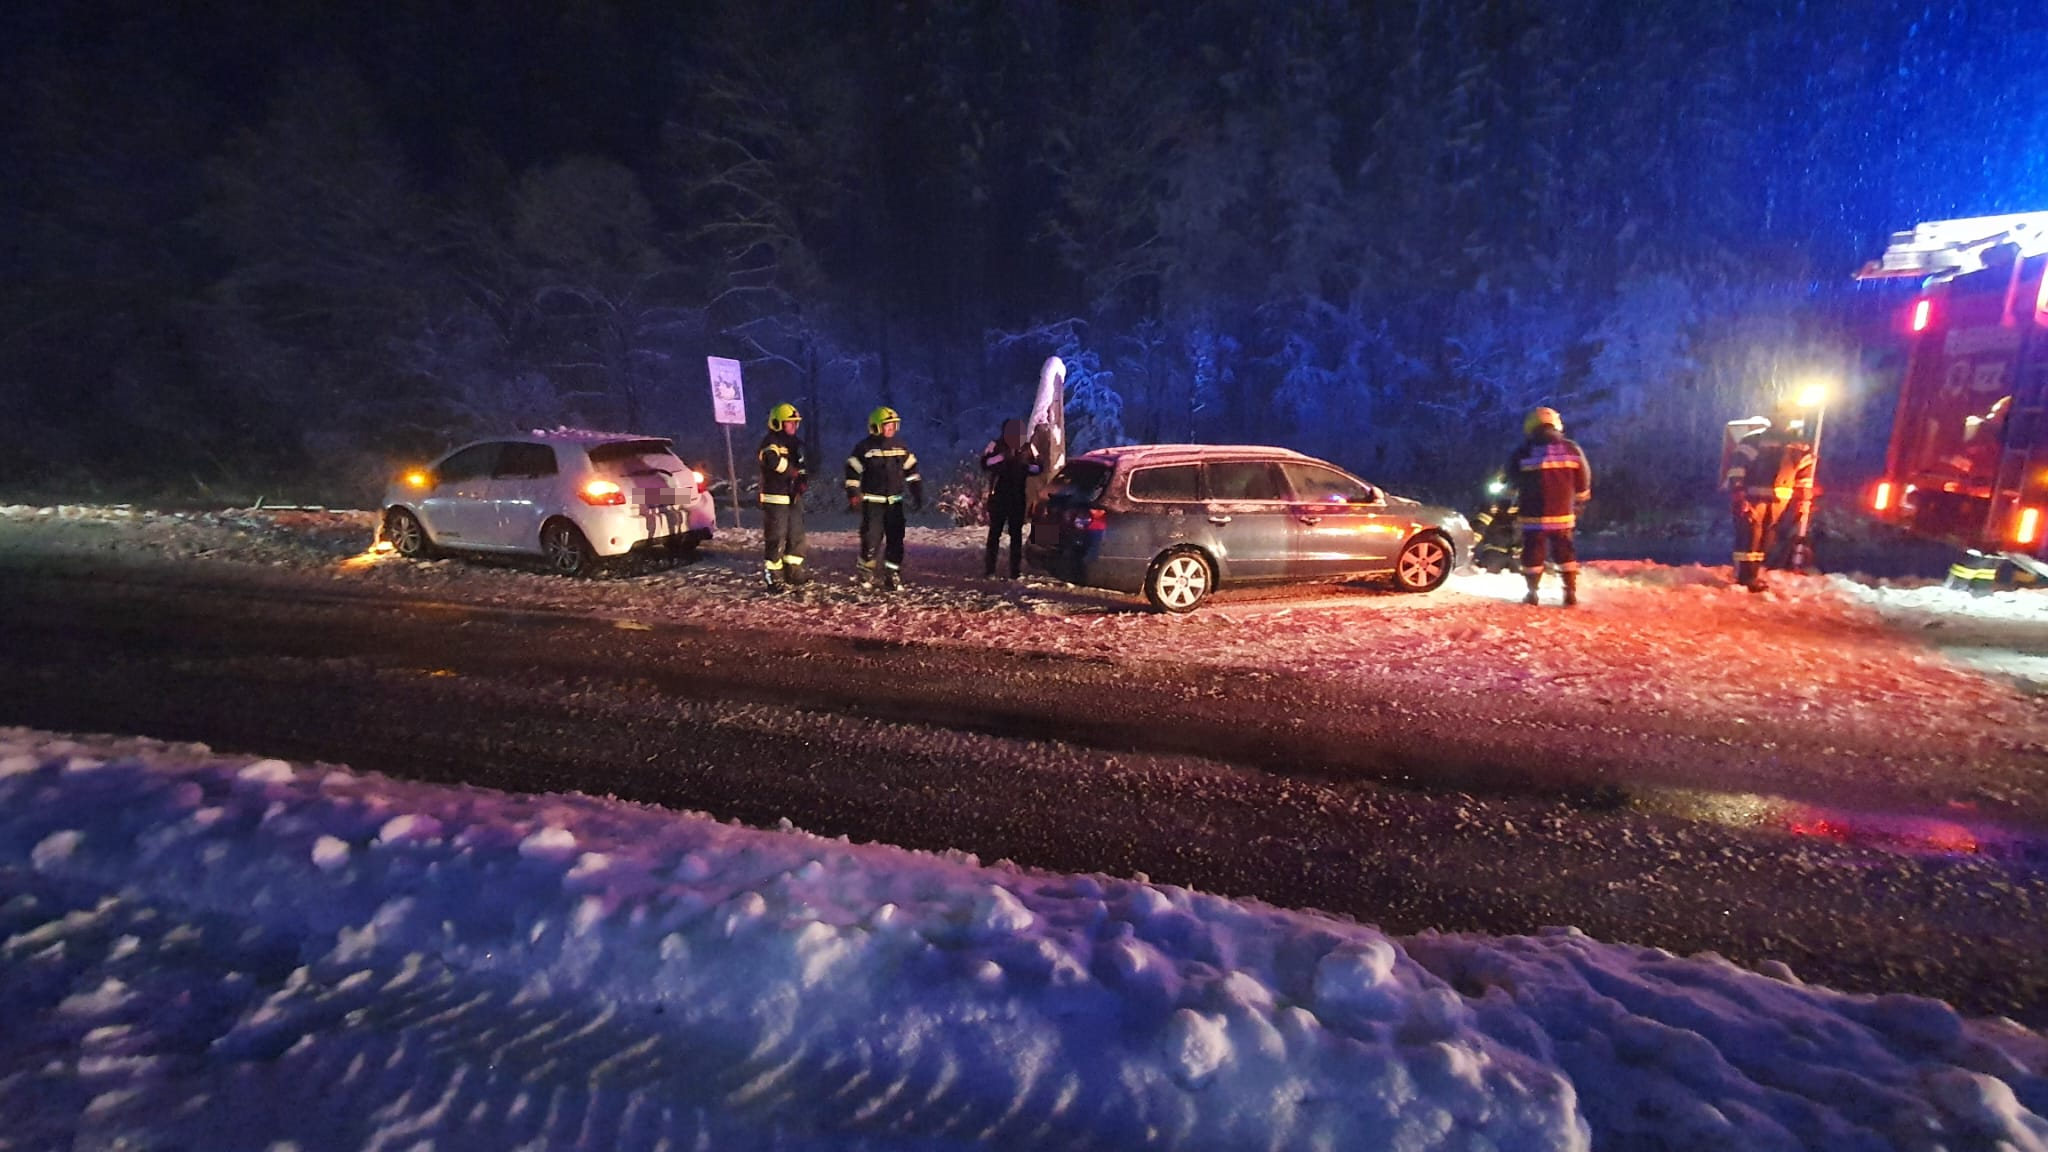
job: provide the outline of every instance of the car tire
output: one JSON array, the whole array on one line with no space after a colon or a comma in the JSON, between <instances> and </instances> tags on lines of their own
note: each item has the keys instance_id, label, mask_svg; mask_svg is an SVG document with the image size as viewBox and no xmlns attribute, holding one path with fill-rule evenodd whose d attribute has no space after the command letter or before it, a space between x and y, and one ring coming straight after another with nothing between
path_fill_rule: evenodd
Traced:
<instances>
[{"instance_id":1,"label":"car tire","mask_svg":"<svg viewBox=\"0 0 2048 1152\"><path fill-rule=\"evenodd\" d=\"M549 570L559 575L570 576L586 575L595 567L596 557L586 538L574 524L564 519L554 519L543 525L540 535L541 552Z\"/></svg>"},{"instance_id":2,"label":"car tire","mask_svg":"<svg viewBox=\"0 0 2048 1152\"><path fill-rule=\"evenodd\" d=\"M1144 591L1147 600L1155 610L1172 614L1180 614L1192 611L1207 598L1214 585L1214 572L1204 556L1192 548L1176 548L1161 555L1152 565L1146 576Z\"/></svg>"},{"instance_id":3,"label":"car tire","mask_svg":"<svg viewBox=\"0 0 2048 1152\"><path fill-rule=\"evenodd\" d=\"M403 508L394 508L387 513L384 526L384 538L398 555L409 560L423 560L432 558L436 553L436 549L423 526L414 514Z\"/></svg>"},{"instance_id":4,"label":"car tire","mask_svg":"<svg viewBox=\"0 0 2048 1152\"><path fill-rule=\"evenodd\" d=\"M1454 552L1448 541L1433 533L1423 533L1408 541L1397 555L1393 581L1401 591L1419 593L1431 591L1441 586L1448 578L1454 561Z\"/></svg>"}]
</instances>

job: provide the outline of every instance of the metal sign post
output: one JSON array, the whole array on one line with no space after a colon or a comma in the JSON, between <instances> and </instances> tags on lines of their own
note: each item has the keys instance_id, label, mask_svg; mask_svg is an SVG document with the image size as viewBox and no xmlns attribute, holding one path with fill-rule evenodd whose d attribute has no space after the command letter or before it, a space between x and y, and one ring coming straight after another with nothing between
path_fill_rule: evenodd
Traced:
<instances>
[{"instance_id":1,"label":"metal sign post","mask_svg":"<svg viewBox=\"0 0 2048 1152\"><path fill-rule=\"evenodd\" d=\"M736 528L740 526L740 479L737 472L731 432L732 426L746 424L741 364L735 360L718 357L707 357L707 361L715 420L724 427L728 459L728 474Z\"/></svg>"}]
</instances>

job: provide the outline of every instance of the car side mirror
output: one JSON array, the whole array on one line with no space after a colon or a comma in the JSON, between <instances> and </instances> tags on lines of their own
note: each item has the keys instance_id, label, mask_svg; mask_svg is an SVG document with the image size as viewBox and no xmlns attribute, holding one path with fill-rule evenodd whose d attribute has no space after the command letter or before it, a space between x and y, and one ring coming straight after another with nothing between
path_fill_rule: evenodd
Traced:
<instances>
[{"instance_id":1,"label":"car side mirror","mask_svg":"<svg viewBox=\"0 0 2048 1152\"><path fill-rule=\"evenodd\" d=\"M1357 503L1368 504L1376 504L1381 502L1381 493L1375 488L1369 485L1365 487L1363 495L1357 499Z\"/></svg>"}]
</instances>

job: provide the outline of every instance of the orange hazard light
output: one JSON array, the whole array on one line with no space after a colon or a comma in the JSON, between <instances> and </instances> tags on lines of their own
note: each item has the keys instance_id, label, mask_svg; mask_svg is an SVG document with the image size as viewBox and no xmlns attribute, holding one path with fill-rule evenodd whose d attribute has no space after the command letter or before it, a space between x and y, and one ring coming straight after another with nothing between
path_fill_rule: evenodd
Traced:
<instances>
[{"instance_id":1,"label":"orange hazard light","mask_svg":"<svg viewBox=\"0 0 2048 1152\"><path fill-rule=\"evenodd\" d=\"M1890 508L1892 501L1892 484L1888 480L1877 484L1873 495L1872 506L1875 511L1881 512L1886 511Z\"/></svg>"},{"instance_id":2,"label":"orange hazard light","mask_svg":"<svg viewBox=\"0 0 2048 1152\"><path fill-rule=\"evenodd\" d=\"M2017 544L2032 545L2038 537L2041 517L2041 509L2037 507L2026 507L2021 510L2014 539Z\"/></svg>"}]
</instances>

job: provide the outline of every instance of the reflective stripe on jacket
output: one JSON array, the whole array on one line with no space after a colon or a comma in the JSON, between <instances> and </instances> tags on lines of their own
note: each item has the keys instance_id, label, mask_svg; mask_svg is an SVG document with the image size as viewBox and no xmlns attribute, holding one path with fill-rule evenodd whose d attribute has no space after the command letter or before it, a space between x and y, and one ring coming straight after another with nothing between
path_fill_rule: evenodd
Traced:
<instances>
[{"instance_id":1,"label":"reflective stripe on jacket","mask_svg":"<svg viewBox=\"0 0 2048 1152\"><path fill-rule=\"evenodd\" d=\"M1816 460L1810 444L1776 429L1765 428L1744 437L1733 451L1725 478L1728 488L1754 502L1798 502L1810 498L1814 485Z\"/></svg>"},{"instance_id":2,"label":"reflective stripe on jacket","mask_svg":"<svg viewBox=\"0 0 2048 1152\"><path fill-rule=\"evenodd\" d=\"M1511 457L1505 472L1518 480L1518 521L1523 529L1568 529L1575 526L1577 505L1590 497L1591 468L1580 446L1551 428L1539 428L1537 434L1524 441Z\"/></svg>"},{"instance_id":3,"label":"reflective stripe on jacket","mask_svg":"<svg viewBox=\"0 0 2048 1152\"><path fill-rule=\"evenodd\" d=\"M846 462L845 483L849 496L858 495L864 499L877 502L892 502L891 498L899 500L907 493L922 503L922 484L916 456L898 440L877 434L868 436L855 445Z\"/></svg>"},{"instance_id":4,"label":"reflective stripe on jacket","mask_svg":"<svg viewBox=\"0 0 2048 1152\"><path fill-rule=\"evenodd\" d=\"M801 439L784 431L770 431L763 439L757 454L761 470L760 504L787 505L801 495L807 485L807 466Z\"/></svg>"}]
</instances>

